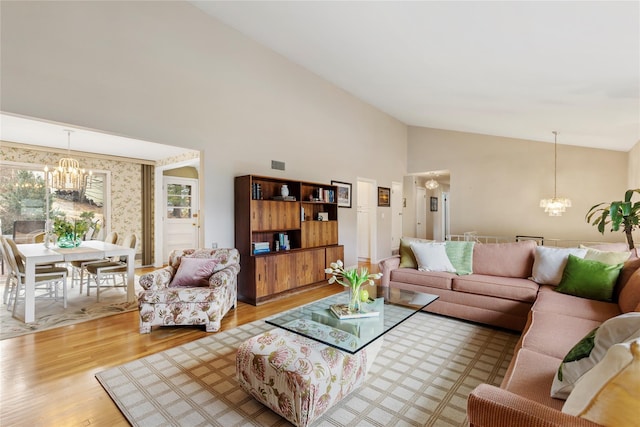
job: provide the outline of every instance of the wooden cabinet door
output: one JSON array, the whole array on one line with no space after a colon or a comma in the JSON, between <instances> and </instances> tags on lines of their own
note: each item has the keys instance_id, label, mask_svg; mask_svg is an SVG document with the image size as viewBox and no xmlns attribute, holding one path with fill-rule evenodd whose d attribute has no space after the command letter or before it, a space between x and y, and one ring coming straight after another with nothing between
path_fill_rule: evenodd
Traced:
<instances>
[{"instance_id":1,"label":"wooden cabinet door","mask_svg":"<svg viewBox=\"0 0 640 427\"><path fill-rule=\"evenodd\" d=\"M296 280L294 286L298 287L325 280L325 275L324 271L325 267L325 251L323 247L322 249L308 250L296 253L294 256L294 263L296 271Z\"/></svg>"},{"instance_id":2,"label":"wooden cabinet door","mask_svg":"<svg viewBox=\"0 0 640 427\"><path fill-rule=\"evenodd\" d=\"M273 280L269 275L268 261L270 257L255 257L255 275L256 297L259 298L268 295L268 284Z\"/></svg>"},{"instance_id":3,"label":"wooden cabinet door","mask_svg":"<svg viewBox=\"0 0 640 427\"><path fill-rule=\"evenodd\" d=\"M344 246L340 245L338 246L332 246L326 248L326 257L325 268L328 268L332 262L336 262L338 260L344 261Z\"/></svg>"},{"instance_id":4,"label":"wooden cabinet door","mask_svg":"<svg viewBox=\"0 0 640 427\"><path fill-rule=\"evenodd\" d=\"M337 221L306 221L302 223L302 247L305 248L317 247L330 245L334 245L338 243L338 228Z\"/></svg>"},{"instance_id":5,"label":"wooden cabinet door","mask_svg":"<svg viewBox=\"0 0 640 427\"><path fill-rule=\"evenodd\" d=\"M300 228L300 208L299 203L292 202L253 200L251 203L251 229L254 231L286 230Z\"/></svg>"},{"instance_id":6,"label":"wooden cabinet door","mask_svg":"<svg viewBox=\"0 0 640 427\"><path fill-rule=\"evenodd\" d=\"M296 276L294 268L295 268L294 257L286 254L279 255L256 257L256 294L257 298L268 296L288 290L295 285Z\"/></svg>"}]
</instances>

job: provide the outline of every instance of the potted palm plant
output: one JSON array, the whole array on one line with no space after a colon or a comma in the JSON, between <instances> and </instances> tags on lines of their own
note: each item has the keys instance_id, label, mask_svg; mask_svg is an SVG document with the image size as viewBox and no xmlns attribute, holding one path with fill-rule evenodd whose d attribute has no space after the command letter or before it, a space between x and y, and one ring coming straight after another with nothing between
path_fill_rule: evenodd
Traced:
<instances>
[{"instance_id":1,"label":"potted palm plant","mask_svg":"<svg viewBox=\"0 0 640 427\"><path fill-rule=\"evenodd\" d=\"M618 231L621 229L625 233L629 249L634 250L634 245L632 232L640 226L640 201L634 202L631 201L634 193L640 194L640 189L630 189L625 192L624 201L605 202L594 205L586 214L586 221L597 227L598 231L604 234L606 225L611 224L611 231Z\"/></svg>"}]
</instances>

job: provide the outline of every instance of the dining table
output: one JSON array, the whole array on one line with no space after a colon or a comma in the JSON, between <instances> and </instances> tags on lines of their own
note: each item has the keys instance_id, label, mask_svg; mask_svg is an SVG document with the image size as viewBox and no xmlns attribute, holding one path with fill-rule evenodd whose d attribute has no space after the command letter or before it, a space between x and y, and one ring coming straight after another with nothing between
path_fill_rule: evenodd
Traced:
<instances>
[{"instance_id":1,"label":"dining table","mask_svg":"<svg viewBox=\"0 0 640 427\"><path fill-rule=\"evenodd\" d=\"M25 288L24 323L31 323L35 321L35 273L37 265L42 264L100 259L112 257L126 257L127 273L127 302L136 302L134 272L135 252L133 248L117 245L97 240L81 241L80 246L73 248L61 248L52 246L46 247L44 243L17 244L17 247L20 255L25 262Z\"/></svg>"}]
</instances>

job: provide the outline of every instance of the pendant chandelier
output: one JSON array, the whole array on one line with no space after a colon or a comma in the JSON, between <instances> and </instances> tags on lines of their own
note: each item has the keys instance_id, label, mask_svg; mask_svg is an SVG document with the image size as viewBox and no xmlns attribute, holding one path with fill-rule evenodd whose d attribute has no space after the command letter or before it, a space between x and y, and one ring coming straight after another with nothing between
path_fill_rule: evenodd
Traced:
<instances>
[{"instance_id":1,"label":"pendant chandelier","mask_svg":"<svg viewBox=\"0 0 640 427\"><path fill-rule=\"evenodd\" d=\"M425 182L425 187L430 190L432 190L436 189L439 185L439 184L433 177L431 173L429 174L430 178L429 180Z\"/></svg>"},{"instance_id":2,"label":"pendant chandelier","mask_svg":"<svg viewBox=\"0 0 640 427\"><path fill-rule=\"evenodd\" d=\"M553 130L554 138L554 194L553 198L547 199L541 199L540 203L540 207L544 208L545 212L549 213L549 216L561 216L563 212L565 212L567 207L571 207L571 200L567 198L557 197L557 136L558 132Z\"/></svg>"},{"instance_id":3,"label":"pendant chandelier","mask_svg":"<svg viewBox=\"0 0 640 427\"><path fill-rule=\"evenodd\" d=\"M44 171L47 173L49 185L52 189L63 191L81 191L85 185L87 174L84 169L80 168L79 161L70 156L70 138L72 131L70 130L65 130L67 133L68 144L67 157L62 158L60 159L57 167L50 172L47 166ZM91 175L90 171L87 175Z\"/></svg>"}]
</instances>

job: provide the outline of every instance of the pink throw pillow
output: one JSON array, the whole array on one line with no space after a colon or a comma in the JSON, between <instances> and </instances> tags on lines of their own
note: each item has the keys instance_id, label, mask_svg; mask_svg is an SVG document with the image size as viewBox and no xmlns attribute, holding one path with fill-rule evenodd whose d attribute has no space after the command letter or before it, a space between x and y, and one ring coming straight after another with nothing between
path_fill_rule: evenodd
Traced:
<instances>
[{"instance_id":1,"label":"pink throw pillow","mask_svg":"<svg viewBox=\"0 0 640 427\"><path fill-rule=\"evenodd\" d=\"M170 287L209 287L209 277L213 274L216 264L217 264L215 259L205 258L182 257L178 270L169 286Z\"/></svg>"}]
</instances>

